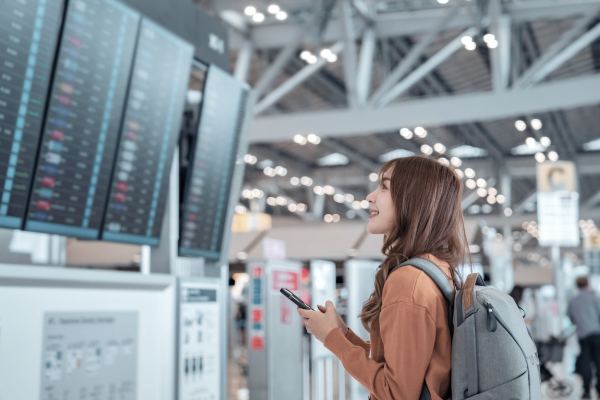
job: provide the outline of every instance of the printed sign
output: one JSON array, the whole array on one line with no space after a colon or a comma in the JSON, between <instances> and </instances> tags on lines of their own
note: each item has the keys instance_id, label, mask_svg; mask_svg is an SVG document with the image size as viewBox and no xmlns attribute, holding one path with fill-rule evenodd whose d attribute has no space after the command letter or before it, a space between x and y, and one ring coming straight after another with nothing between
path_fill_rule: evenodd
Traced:
<instances>
[{"instance_id":1,"label":"printed sign","mask_svg":"<svg viewBox=\"0 0 600 400\"><path fill-rule=\"evenodd\" d=\"M300 273L286 270L273 270L273 283L272 290L278 292L283 288L287 288L291 291L297 291L300 289L299 284L299 274Z\"/></svg>"},{"instance_id":2,"label":"printed sign","mask_svg":"<svg viewBox=\"0 0 600 400\"><path fill-rule=\"evenodd\" d=\"M285 241L269 238L264 238L262 242L263 250L263 258L270 260L285 260L286 256L286 243Z\"/></svg>"},{"instance_id":3,"label":"printed sign","mask_svg":"<svg viewBox=\"0 0 600 400\"><path fill-rule=\"evenodd\" d=\"M261 265L251 266L250 275L250 298L249 313L250 319L249 326L249 342L250 350L261 351L265 349L265 345L264 341L265 335L265 301L263 293L264 279L264 267Z\"/></svg>"}]
</instances>

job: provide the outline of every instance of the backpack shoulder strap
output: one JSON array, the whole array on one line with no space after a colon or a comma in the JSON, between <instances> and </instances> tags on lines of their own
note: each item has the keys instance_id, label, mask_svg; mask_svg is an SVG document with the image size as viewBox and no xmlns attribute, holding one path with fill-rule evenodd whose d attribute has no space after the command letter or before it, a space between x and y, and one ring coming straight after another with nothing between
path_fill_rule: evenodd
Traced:
<instances>
[{"instance_id":1,"label":"backpack shoulder strap","mask_svg":"<svg viewBox=\"0 0 600 400\"><path fill-rule=\"evenodd\" d=\"M454 298L455 292L449 282L447 277L437 265L431 261L421 257L415 257L394 268L390 273L404 266L410 265L419 269L426 273L436 284L444 296L449 302L451 306L454 304Z\"/></svg>"}]
</instances>

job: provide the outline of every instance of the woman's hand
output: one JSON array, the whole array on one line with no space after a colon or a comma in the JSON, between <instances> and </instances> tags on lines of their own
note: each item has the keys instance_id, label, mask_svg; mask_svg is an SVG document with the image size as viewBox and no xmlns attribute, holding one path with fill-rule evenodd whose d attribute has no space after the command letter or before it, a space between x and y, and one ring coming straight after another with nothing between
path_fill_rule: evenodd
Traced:
<instances>
[{"instance_id":1,"label":"woman's hand","mask_svg":"<svg viewBox=\"0 0 600 400\"><path fill-rule=\"evenodd\" d=\"M332 302L327 300L324 311L312 311L299 308L297 309L300 316L304 318L304 322L308 332L314 335L319 341L323 342L329 333L334 329L340 327L339 322L343 323L338 315Z\"/></svg>"},{"instance_id":2,"label":"woman's hand","mask_svg":"<svg viewBox=\"0 0 600 400\"><path fill-rule=\"evenodd\" d=\"M343 321L337 312L336 311L337 319L337 327L340 328L340 329L344 335L345 336L346 336L348 332L348 328ZM320 305L317 305L318 309L323 313L326 313L327 310L326 307L324 307ZM335 307L334 310L335 312Z\"/></svg>"}]
</instances>

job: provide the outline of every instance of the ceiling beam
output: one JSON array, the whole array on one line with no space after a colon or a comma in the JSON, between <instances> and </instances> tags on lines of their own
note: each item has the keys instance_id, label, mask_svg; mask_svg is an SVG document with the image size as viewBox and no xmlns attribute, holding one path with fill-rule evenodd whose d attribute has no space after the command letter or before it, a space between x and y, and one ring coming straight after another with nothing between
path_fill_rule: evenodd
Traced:
<instances>
[{"instance_id":1,"label":"ceiling beam","mask_svg":"<svg viewBox=\"0 0 600 400\"><path fill-rule=\"evenodd\" d=\"M561 80L539 85L527 90L515 90L498 93L488 92L403 101L381 109L335 110L307 112L259 117L254 120L251 130L250 142L288 141L296 134L314 133L322 137L355 136L380 132L395 131L402 126L434 126L494 120L535 113L594 105L600 104L600 76L594 75Z\"/></svg>"},{"instance_id":2,"label":"ceiling beam","mask_svg":"<svg viewBox=\"0 0 600 400\"><path fill-rule=\"evenodd\" d=\"M600 4L600 0L563 0L561 1L530 1L508 4L504 5L505 11L511 18L515 24L532 21L564 19L587 15L592 9ZM418 10L378 14L373 22L379 38L422 35L430 31L434 25L447 13L449 7L441 7L433 9ZM256 48L281 48L291 41L294 36L305 29L292 18L288 18L287 22L266 22L259 25L255 23L252 27L253 38ZM447 26L447 30L463 30L473 26L473 19L469 7L469 2L458 11L456 17ZM336 17L329 22L322 36L322 42L327 43L336 42L343 39L342 20ZM236 50L240 47L243 37L234 31L230 38L230 48ZM361 31L367 23L362 16L356 15L353 22L357 31ZM227 1L216 5L220 9L225 9ZM311 38L306 37L303 42L308 45L312 43ZM234 9L240 7L237 3L229 7Z\"/></svg>"}]
</instances>

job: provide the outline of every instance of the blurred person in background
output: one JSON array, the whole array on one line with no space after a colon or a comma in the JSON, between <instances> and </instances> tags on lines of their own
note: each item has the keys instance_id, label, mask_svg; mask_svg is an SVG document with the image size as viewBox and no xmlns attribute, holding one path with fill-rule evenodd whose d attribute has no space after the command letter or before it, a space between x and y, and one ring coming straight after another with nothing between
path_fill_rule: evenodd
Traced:
<instances>
[{"instance_id":1,"label":"blurred person in background","mask_svg":"<svg viewBox=\"0 0 600 400\"><path fill-rule=\"evenodd\" d=\"M584 393L581 399L591 399L590 393L592 377L592 362L596 367L596 384L597 391L600 395L600 300L589 287L588 281L587 277L579 277L576 282L579 293L569 301L567 312L568 316L576 327L581 350L576 369L582 375Z\"/></svg>"}]
</instances>

